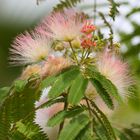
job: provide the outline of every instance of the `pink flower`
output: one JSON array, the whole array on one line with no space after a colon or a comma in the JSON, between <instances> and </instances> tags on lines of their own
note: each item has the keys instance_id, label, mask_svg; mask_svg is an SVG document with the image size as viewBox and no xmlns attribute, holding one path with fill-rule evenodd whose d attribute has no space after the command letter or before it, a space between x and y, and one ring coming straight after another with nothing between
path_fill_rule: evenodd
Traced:
<instances>
[{"instance_id":1,"label":"pink flower","mask_svg":"<svg viewBox=\"0 0 140 140\"><path fill-rule=\"evenodd\" d=\"M71 65L73 64L67 59L63 57L56 57L52 55L53 56L49 56L48 58L48 62L47 60L46 62L42 68L42 72L41 73L42 77L44 77L56 74L60 72L62 72L60 71L70 66Z\"/></svg>"},{"instance_id":2,"label":"pink flower","mask_svg":"<svg viewBox=\"0 0 140 140\"><path fill-rule=\"evenodd\" d=\"M52 14L43 21L39 27L37 27L37 31L41 33L42 34L44 34L57 40L67 41L71 41L81 35L81 29L83 25L82 22L84 19L83 15L76 12L72 10L66 10L68 11L54 13Z\"/></svg>"},{"instance_id":3,"label":"pink flower","mask_svg":"<svg viewBox=\"0 0 140 140\"><path fill-rule=\"evenodd\" d=\"M92 24L92 21L88 20L86 21L85 21L84 25L81 30L81 32L87 34L91 34L94 30L95 32L96 27Z\"/></svg>"},{"instance_id":4,"label":"pink flower","mask_svg":"<svg viewBox=\"0 0 140 140\"><path fill-rule=\"evenodd\" d=\"M11 49L10 50L10 55L11 53L10 59L10 63L14 65L22 65L34 63L38 62L44 59L48 56L50 49L50 40L43 36L38 34L25 32L25 34L22 34L17 37L14 42Z\"/></svg>"},{"instance_id":5,"label":"pink flower","mask_svg":"<svg viewBox=\"0 0 140 140\"><path fill-rule=\"evenodd\" d=\"M59 103L55 104L47 108L43 108L36 111L35 122L36 123L39 125L48 136L50 140L56 140L58 135L59 127L58 125L54 127L49 127L47 126L47 122L53 115L62 110L63 110L64 106L64 104L62 103ZM47 92L46 90L43 94L39 102L36 103L36 107L40 106L42 104L47 101L47 96L46 98L44 94L46 94L45 92Z\"/></svg>"},{"instance_id":6,"label":"pink flower","mask_svg":"<svg viewBox=\"0 0 140 140\"><path fill-rule=\"evenodd\" d=\"M133 84L132 78L130 76L128 69L128 65L120 60L118 57L106 51L103 52L103 53L99 55L98 59L97 64L96 63L98 69L100 73L110 80L116 87L117 88L119 93L122 97L126 97L127 94L128 96L128 90L129 86Z\"/></svg>"},{"instance_id":7,"label":"pink flower","mask_svg":"<svg viewBox=\"0 0 140 140\"><path fill-rule=\"evenodd\" d=\"M87 38L89 39L84 39L81 44L82 47L85 48L89 48L95 46L96 46L96 42L93 42L91 39Z\"/></svg>"}]
</instances>

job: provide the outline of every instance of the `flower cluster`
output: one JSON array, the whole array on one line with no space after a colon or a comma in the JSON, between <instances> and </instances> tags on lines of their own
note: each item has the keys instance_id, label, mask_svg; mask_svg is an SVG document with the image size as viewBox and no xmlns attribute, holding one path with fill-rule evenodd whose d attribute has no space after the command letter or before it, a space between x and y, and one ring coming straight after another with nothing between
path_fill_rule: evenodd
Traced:
<instances>
[{"instance_id":1,"label":"flower cluster","mask_svg":"<svg viewBox=\"0 0 140 140\"><path fill-rule=\"evenodd\" d=\"M118 90L119 94L125 97L129 86L132 84L132 81L129 74L127 64L122 61L119 57L117 57L115 53L112 53L112 50L108 50L107 44L103 45L105 41L98 37L95 37L95 32L96 28L93 24L93 20L88 20L82 13L75 11L71 10L67 10L62 12L53 13L42 21L35 29L35 30L30 32L26 32L18 36L15 40L10 51L11 56L10 59L10 63L14 65L28 65L23 72L20 78L23 79L27 79L33 74L37 74L43 79L49 76L54 75L58 73L64 69L72 65L76 65L82 68L91 65L95 66L101 74L105 76L108 79L115 85ZM39 121L41 116L42 117L49 118L53 113L58 111L53 107L48 110L39 110L37 113L36 122L42 126L42 122ZM89 84L86 91L87 95L94 99L96 93L96 89L90 84ZM46 117L39 115L43 113L46 114Z\"/></svg>"}]
</instances>

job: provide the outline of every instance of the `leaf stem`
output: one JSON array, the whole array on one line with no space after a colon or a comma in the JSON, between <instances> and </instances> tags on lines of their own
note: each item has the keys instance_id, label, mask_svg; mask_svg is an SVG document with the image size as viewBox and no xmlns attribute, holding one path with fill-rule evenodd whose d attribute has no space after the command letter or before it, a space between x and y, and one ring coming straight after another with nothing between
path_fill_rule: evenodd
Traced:
<instances>
[{"instance_id":1,"label":"leaf stem","mask_svg":"<svg viewBox=\"0 0 140 140\"><path fill-rule=\"evenodd\" d=\"M71 40L70 42L69 40L69 44L74 56L77 63L79 66L79 62L75 54L75 52L72 46Z\"/></svg>"},{"instance_id":2,"label":"leaf stem","mask_svg":"<svg viewBox=\"0 0 140 140\"><path fill-rule=\"evenodd\" d=\"M59 135L62 129L63 129L65 120L62 120L64 121L60 124L59 129ZM67 101L67 97L64 103L64 110L67 110L68 105Z\"/></svg>"},{"instance_id":3,"label":"leaf stem","mask_svg":"<svg viewBox=\"0 0 140 140\"><path fill-rule=\"evenodd\" d=\"M90 118L92 116L92 112L91 111L90 105L87 98L85 98L89 111Z\"/></svg>"}]
</instances>

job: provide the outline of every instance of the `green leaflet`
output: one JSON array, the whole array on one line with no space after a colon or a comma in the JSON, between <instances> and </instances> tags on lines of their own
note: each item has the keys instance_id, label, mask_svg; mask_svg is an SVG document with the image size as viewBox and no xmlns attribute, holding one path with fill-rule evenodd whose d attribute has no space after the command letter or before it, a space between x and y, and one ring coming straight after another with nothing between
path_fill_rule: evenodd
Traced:
<instances>
[{"instance_id":1,"label":"green leaflet","mask_svg":"<svg viewBox=\"0 0 140 140\"><path fill-rule=\"evenodd\" d=\"M77 76L79 72L79 71L78 67L73 67L71 68L66 71L65 71L57 77L57 79L54 84L53 83L51 90L50 88L49 95L48 93L49 98L53 98L57 97L66 89L71 85L73 81Z\"/></svg>"},{"instance_id":2,"label":"green leaflet","mask_svg":"<svg viewBox=\"0 0 140 140\"><path fill-rule=\"evenodd\" d=\"M84 114L82 114L72 119L69 123L69 124L66 125L62 130L59 136L58 140L74 140L76 137L80 132L82 130L88 125L90 121L88 117Z\"/></svg>"},{"instance_id":3,"label":"green leaflet","mask_svg":"<svg viewBox=\"0 0 140 140\"><path fill-rule=\"evenodd\" d=\"M106 137L106 131L102 125L101 125L99 121L94 118L93 119L93 130L96 135L96 137L100 140L108 140L108 137Z\"/></svg>"},{"instance_id":4,"label":"green leaflet","mask_svg":"<svg viewBox=\"0 0 140 140\"><path fill-rule=\"evenodd\" d=\"M16 123L16 127L19 132L27 138L25 139L34 140L48 140L48 138L46 134L42 132L41 128L36 124L32 122L23 123L20 121Z\"/></svg>"},{"instance_id":5,"label":"green leaflet","mask_svg":"<svg viewBox=\"0 0 140 140\"><path fill-rule=\"evenodd\" d=\"M117 89L113 83L108 79L100 73L97 71L96 70L94 67L89 67L88 69L88 73L91 78L95 79L99 82L109 95L112 95L118 102L122 102L122 100L119 94Z\"/></svg>"},{"instance_id":6,"label":"green leaflet","mask_svg":"<svg viewBox=\"0 0 140 140\"><path fill-rule=\"evenodd\" d=\"M127 135L123 132L119 131L121 130L115 129L115 131L117 135L120 139L121 140L130 140ZM134 136L132 135L131 135L132 137ZM129 134L131 134L130 132Z\"/></svg>"},{"instance_id":7,"label":"green leaflet","mask_svg":"<svg viewBox=\"0 0 140 140\"><path fill-rule=\"evenodd\" d=\"M110 109L114 109L114 105L112 100L110 96L102 86L98 80L92 78L91 81L91 82L96 89L97 92L101 97L105 103Z\"/></svg>"},{"instance_id":8,"label":"green leaflet","mask_svg":"<svg viewBox=\"0 0 140 140\"><path fill-rule=\"evenodd\" d=\"M26 138L23 134L18 131L14 131L11 135L10 140L30 140Z\"/></svg>"},{"instance_id":9,"label":"green leaflet","mask_svg":"<svg viewBox=\"0 0 140 140\"><path fill-rule=\"evenodd\" d=\"M115 19L115 17L119 12L117 8L120 6L113 0L108 0L109 4L110 4L110 8L109 15L114 21Z\"/></svg>"},{"instance_id":10,"label":"green leaflet","mask_svg":"<svg viewBox=\"0 0 140 140\"><path fill-rule=\"evenodd\" d=\"M86 126L78 135L75 139L76 140L96 140L94 136L93 135L92 128L91 130L91 125L90 124Z\"/></svg>"},{"instance_id":11,"label":"green leaflet","mask_svg":"<svg viewBox=\"0 0 140 140\"><path fill-rule=\"evenodd\" d=\"M17 80L16 82L15 80L14 87L16 92L22 92L24 89L27 83L27 81L25 80Z\"/></svg>"},{"instance_id":12,"label":"green leaflet","mask_svg":"<svg viewBox=\"0 0 140 140\"><path fill-rule=\"evenodd\" d=\"M2 87L4 88L0 88L0 104L2 104L4 100L7 96L9 93L10 87Z\"/></svg>"},{"instance_id":13,"label":"green leaflet","mask_svg":"<svg viewBox=\"0 0 140 140\"><path fill-rule=\"evenodd\" d=\"M71 8L75 6L76 6L77 3L80 3L81 0L61 0L60 3L57 4L53 9L53 11L60 11L65 9L66 8Z\"/></svg>"},{"instance_id":14,"label":"green leaflet","mask_svg":"<svg viewBox=\"0 0 140 140\"><path fill-rule=\"evenodd\" d=\"M107 137L108 140L117 140L116 136L112 127L106 116L104 114L97 106L93 101L89 100L93 108L92 110L93 114L93 116L94 114L102 126L103 129L104 127L104 131L107 131L105 133Z\"/></svg>"},{"instance_id":15,"label":"green leaflet","mask_svg":"<svg viewBox=\"0 0 140 140\"><path fill-rule=\"evenodd\" d=\"M52 84L53 84L53 83L56 79L57 78L53 75L54 76L50 76L45 79L41 82L40 88L42 89L46 88Z\"/></svg>"},{"instance_id":16,"label":"green leaflet","mask_svg":"<svg viewBox=\"0 0 140 140\"><path fill-rule=\"evenodd\" d=\"M103 13L101 12L99 12L99 16L101 17L105 24L109 29L110 30L109 39L111 47L112 47L113 43L113 31L112 27L108 21L106 19Z\"/></svg>"},{"instance_id":17,"label":"green leaflet","mask_svg":"<svg viewBox=\"0 0 140 140\"><path fill-rule=\"evenodd\" d=\"M81 73L79 73L79 74L75 80L74 80L70 89L70 91L68 97L68 102L73 105L74 105L78 104L84 95L85 91L87 87L88 81L88 79L85 79Z\"/></svg>"},{"instance_id":18,"label":"green leaflet","mask_svg":"<svg viewBox=\"0 0 140 140\"><path fill-rule=\"evenodd\" d=\"M81 113L85 110L85 108L80 106L75 106L77 107L74 107L71 109L67 111L66 110L62 111L61 111L57 113L52 117L49 119L47 125L51 127L55 126L55 125L59 124L66 118L74 117L75 116Z\"/></svg>"},{"instance_id":19,"label":"green leaflet","mask_svg":"<svg viewBox=\"0 0 140 140\"><path fill-rule=\"evenodd\" d=\"M0 140L7 140L9 135L9 130L11 126L10 124L9 115L9 108L6 107L7 105L4 106L4 105L0 107Z\"/></svg>"},{"instance_id":20,"label":"green leaflet","mask_svg":"<svg viewBox=\"0 0 140 140\"><path fill-rule=\"evenodd\" d=\"M55 99L51 99L39 106L38 109L45 108L47 108L53 105L54 104L58 103L65 102L66 99L64 98L59 98Z\"/></svg>"}]
</instances>

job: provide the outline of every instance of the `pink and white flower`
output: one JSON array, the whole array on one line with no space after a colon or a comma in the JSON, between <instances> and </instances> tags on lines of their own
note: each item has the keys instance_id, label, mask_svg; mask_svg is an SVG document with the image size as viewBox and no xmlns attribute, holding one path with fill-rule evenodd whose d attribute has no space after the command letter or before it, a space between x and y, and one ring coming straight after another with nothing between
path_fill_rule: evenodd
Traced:
<instances>
[{"instance_id":1,"label":"pink and white flower","mask_svg":"<svg viewBox=\"0 0 140 140\"><path fill-rule=\"evenodd\" d=\"M56 40L67 41L71 41L81 35L81 30L83 25L82 21L84 20L84 16L83 15L76 12L77 11L70 10L66 10L68 11L54 13L52 14L48 17L37 27L37 31L50 37L51 37Z\"/></svg>"},{"instance_id":2,"label":"pink and white flower","mask_svg":"<svg viewBox=\"0 0 140 140\"><path fill-rule=\"evenodd\" d=\"M47 108L43 108L36 111L35 122L36 123L41 127L44 132L45 133L47 134L50 140L56 140L58 135L59 129L59 125L58 125L54 127L49 127L47 126L47 122L53 115L62 110L63 110L64 106L64 104L62 103L58 103L56 104L55 104ZM48 93L47 89L46 88L43 92L43 93L40 99L36 104L36 108L37 107L39 106L48 100L47 97L46 97Z\"/></svg>"},{"instance_id":3,"label":"pink and white flower","mask_svg":"<svg viewBox=\"0 0 140 140\"><path fill-rule=\"evenodd\" d=\"M14 65L22 65L35 63L40 61L44 59L48 56L50 49L50 44L51 44L50 40L46 38L46 37L39 34L25 32L25 34L18 35L14 42L11 49L10 50L10 55L11 53L10 59L10 63Z\"/></svg>"},{"instance_id":4,"label":"pink and white flower","mask_svg":"<svg viewBox=\"0 0 140 140\"><path fill-rule=\"evenodd\" d=\"M98 59L97 64L96 63L98 69L100 73L110 80L116 87L117 88L119 93L123 98L129 95L128 92L128 90L129 86L133 84L133 81L130 75L128 70L128 66L127 63L122 62L122 60L116 56L107 51L104 51L103 53L99 55Z\"/></svg>"}]
</instances>

